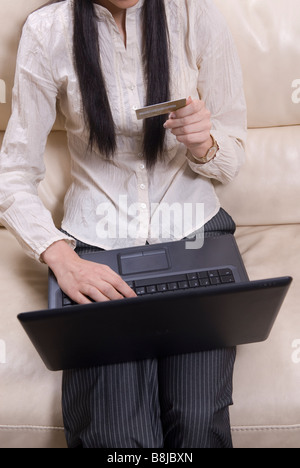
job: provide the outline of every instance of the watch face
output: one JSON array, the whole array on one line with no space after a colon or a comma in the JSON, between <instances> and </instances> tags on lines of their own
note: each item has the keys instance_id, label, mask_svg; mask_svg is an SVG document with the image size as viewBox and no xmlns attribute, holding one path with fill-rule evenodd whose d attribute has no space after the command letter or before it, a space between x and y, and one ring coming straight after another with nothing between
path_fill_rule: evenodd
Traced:
<instances>
[{"instance_id":1,"label":"watch face","mask_svg":"<svg viewBox=\"0 0 300 468\"><path fill-rule=\"evenodd\" d=\"M212 160L216 155L219 149L219 147L214 140L214 146L213 146L208 150L206 155L204 157L200 158L194 158L197 159L200 163L204 164Z\"/></svg>"},{"instance_id":2,"label":"watch face","mask_svg":"<svg viewBox=\"0 0 300 468\"><path fill-rule=\"evenodd\" d=\"M217 148L215 147L211 147L213 148L210 148L206 156L206 160L207 162L211 160L216 154L217 152Z\"/></svg>"}]
</instances>

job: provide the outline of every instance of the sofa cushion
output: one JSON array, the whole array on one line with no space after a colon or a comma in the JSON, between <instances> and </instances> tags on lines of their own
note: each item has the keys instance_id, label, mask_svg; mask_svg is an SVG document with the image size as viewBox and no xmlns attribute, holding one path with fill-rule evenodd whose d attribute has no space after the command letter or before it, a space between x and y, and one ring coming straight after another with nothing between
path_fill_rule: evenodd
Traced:
<instances>
[{"instance_id":1,"label":"sofa cushion","mask_svg":"<svg viewBox=\"0 0 300 468\"><path fill-rule=\"evenodd\" d=\"M236 179L228 185L215 184L222 206L229 211L238 225L243 226L277 224L287 224L300 223L300 209L299 205L300 195L300 185L299 181L300 167L300 125L294 126L248 130L246 150L246 161Z\"/></svg>"},{"instance_id":2,"label":"sofa cushion","mask_svg":"<svg viewBox=\"0 0 300 468\"><path fill-rule=\"evenodd\" d=\"M292 98L295 89L292 85L300 78L299 64L300 42L299 13L299 0L278 1L270 0L253 0L249 1L233 0L213 0L225 17L234 37L242 64L248 110L248 124L250 128L269 127L300 124L300 116L299 105ZM298 85L300 97L300 81Z\"/></svg>"},{"instance_id":3,"label":"sofa cushion","mask_svg":"<svg viewBox=\"0 0 300 468\"><path fill-rule=\"evenodd\" d=\"M0 280L1 314L0 341L4 346L4 351L0 365L1 378L0 383L1 404L0 419L0 446L7 446L21 444L24 439L24 430L27 430L26 442L32 440L32 444L38 443L40 436L44 442L46 436L45 432L49 426L62 427L60 404L60 396L61 374L48 372L17 320L17 315L22 311L26 311L42 309L47 307L47 267L30 259L25 255L15 239L7 230L1 228L0 233L1 252L0 257ZM34 432L34 427L39 427L37 438L29 431ZM48 445L52 439L52 429L49 433Z\"/></svg>"},{"instance_id":4,"label":"sofa cushion","mask_svg":"<svg viewBox=\"0 0 300 468\"><path fill-rule=\"evenodd\" d=\"M235 442L239 446L276 447L300 447L300 412L299 399L300 377L300 317L299 313L300 293L299 287L300 279L300 225L292 225L248 227L239 228L237 235L238 243L251 280L288 275L292 276L294 280L268 340L263 343L239 347L234 377L234 399L235 405L232 409L231 413Z\"/></svg>"}]
</instances>

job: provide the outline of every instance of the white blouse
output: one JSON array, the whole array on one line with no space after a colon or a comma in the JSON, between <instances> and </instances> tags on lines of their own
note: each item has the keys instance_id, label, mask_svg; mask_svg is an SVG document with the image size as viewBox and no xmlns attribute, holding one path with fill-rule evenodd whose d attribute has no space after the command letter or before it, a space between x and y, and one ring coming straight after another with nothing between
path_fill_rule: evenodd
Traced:
<instances>
[{"instance_id":1,"label":"white blouse","mask_svg":"<svg viewBox=\"0 0 300 468\"><path fill-rule=\"evenodd\" d=\"M117 152L112 160L107 160L97 151L87 151L88 131L84 124L79 86L72 59L72 0L66 0L46 7L31 14L24 27L18 53L12 112L0 154L0 221L14 233L29 255L39 260L42 252L55 241L66 238L73 247L75 243L55 227L51 215L38 197L37 188L45 173L43 155L48 135L56 118L56 102L64 115L72 166L72 182L65 199L65 211L62 228L71 235L89 244L108 249L179 239L198 229L218 212L220 204L213 187L212 178L226 184L235 177L244 159L244 142L246 134L246 110L239 59L231 36L223 18L211 0L165 0L171 47L171 87L172 99L187 97L203 99L212 115L212 133L220 148L215 159L203 165L196 162L183 144L178 143L175 137L167 130L165 161L157 163L153 171L147 170L142 151L142 121L136 119L135 109L145 105L145 84L142 72L141 37L141 0L126 12L126 48L113 18L107 9L95 4L97 15L102 69L106 80L109 99L116 127L117 141Z\"/></svg>"}]
</instances>

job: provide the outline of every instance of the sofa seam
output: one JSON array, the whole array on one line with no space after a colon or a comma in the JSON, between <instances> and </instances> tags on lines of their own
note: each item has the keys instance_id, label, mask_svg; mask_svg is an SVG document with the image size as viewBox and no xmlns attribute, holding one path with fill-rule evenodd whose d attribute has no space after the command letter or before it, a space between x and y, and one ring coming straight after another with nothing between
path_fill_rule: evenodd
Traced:
<instances>
[{"instance_id":1,"label":"sofa seam","mask_svg":"<svg viewBox=\"0 0 300 468\"><path fill-rule=\"evenodd\" d=\"M269 432L275 431L273 432L280 431L287 431L300 430L300 425L295 425L285 426L281 425L279 426L234 426L231 428L232 432L260 432L267 431L265 432L271 431Z\"/></svg>"},{"instance_id":2,"label":"sofa seam","mask_svg":"<svg viewBox=\"0 0 300 468\"><path fill-rule=\"evenodd\" d=\"M44 426L24 425L0 425L0 431L35 431L39 432L56 431L64 431L64 427L48 426Z\"/></svg>"},{"instance_id":3,"label":"sofa seam","mask_svg":"<svg viewBox=\"0 0 300 468\"><path fill-rule=\"evenodd\" d=\"M273 431L287 431L300 430L300 425L294 425L286 426L280 425L282 426L232 426L232 432L252 432ZM46 426L24 425L0 425L0 431L36 431L38 432L57 431L61 432L65 430L63 427L55 426Z\"/></svg>"}]
</instances>

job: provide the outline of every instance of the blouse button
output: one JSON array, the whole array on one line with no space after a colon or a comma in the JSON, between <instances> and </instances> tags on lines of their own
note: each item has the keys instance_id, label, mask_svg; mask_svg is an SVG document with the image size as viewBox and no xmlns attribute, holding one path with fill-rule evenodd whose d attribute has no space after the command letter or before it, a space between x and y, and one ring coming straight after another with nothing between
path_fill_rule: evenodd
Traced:
<instances>
[{"instance_id":1,"label":"blouse button","mask_svg":"<svg viewBox=\"0 0 300 468\"><path fill-rule=\"evenodd\" d=\"M140 184L140 188L141 190L145 190L146 187L145 184Z\"/></svg>"}]
</instances>

